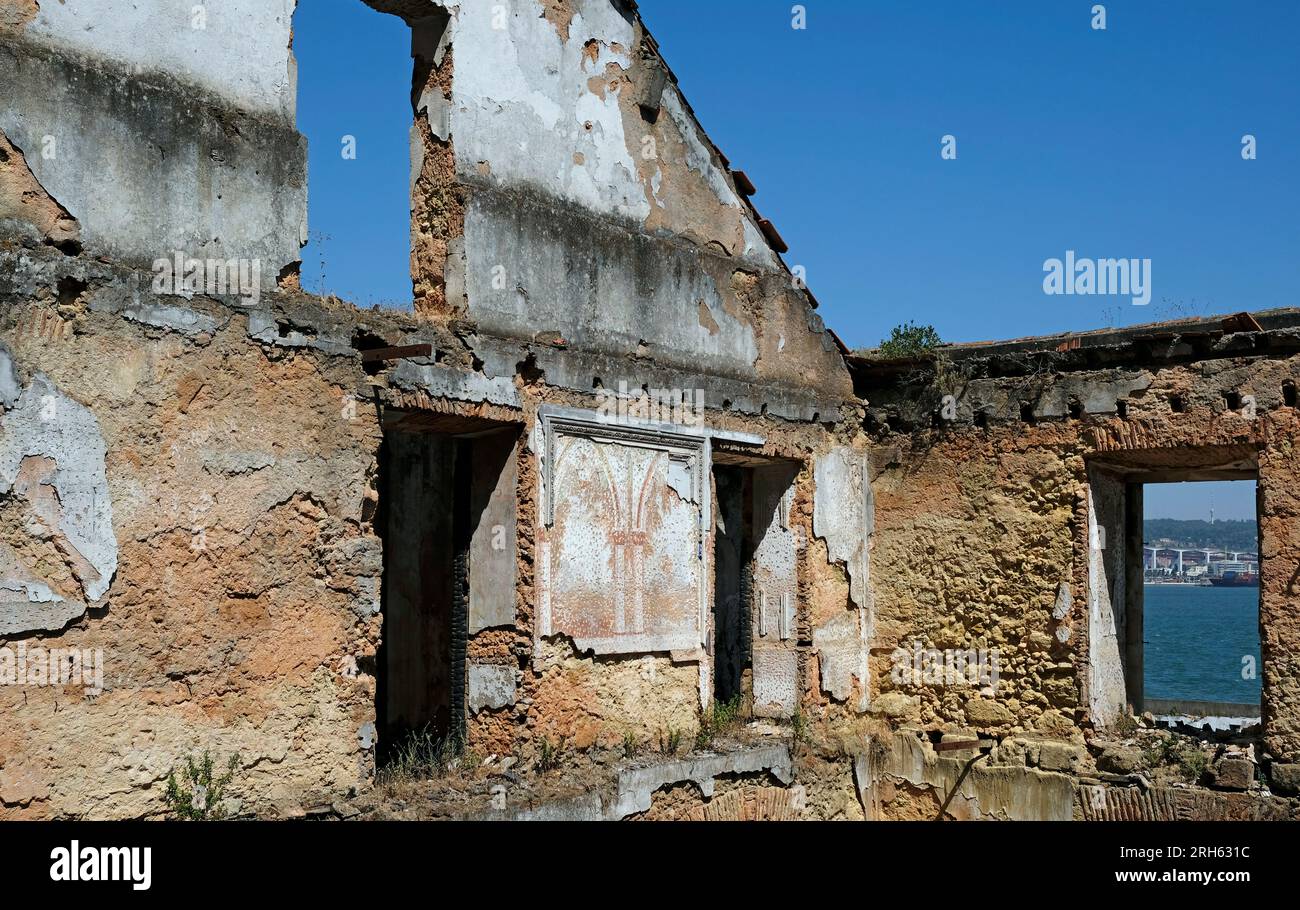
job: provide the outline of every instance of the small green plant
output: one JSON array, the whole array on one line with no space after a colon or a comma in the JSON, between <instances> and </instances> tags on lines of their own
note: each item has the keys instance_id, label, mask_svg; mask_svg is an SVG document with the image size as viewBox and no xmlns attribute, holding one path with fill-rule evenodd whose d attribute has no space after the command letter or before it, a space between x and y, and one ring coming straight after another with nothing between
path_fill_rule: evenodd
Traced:
<instances>
[{"instance_id":1,"label":"small green plant","mask_svg":"<svg viewBox=\"0 0 1300 910\"><path fill-rule=\"evenodd\" d=\"M1130 736L1138 730L1140 725L1136 719L1126 710L1121 712L1114 725L1114 731L1121 736Z\"/></svg>"},{"instance_id":2,"label":"small green plant","mask_svg":"<svg viewBox=\"0 0 1300 910\"><path fill-rule=\"evenodd\" d=\"M1203 750L1197 746L1188 744L1183 747L1178 763L1179 768L1189 783L1197 783L1207 770L1208 760Z\"/></svg>"},{"instance_id":3,"label":"small green plant","mask_svg":"<svg viewBox=\"0 0 1300 910\"><path fill-rule=\"evenodd\" d=\"M169 812L173 817L184 820L219 820L226 818L225 797L239 763L238 753L231 756L227 764L225 773L218 776L214 769L214 760L206 749L197 763L192 755L186 757L180 781L174 766L169 773L163 798Z\"/></svg>"},{"instance_id":4,"label":"small green plant","mask_svg":"<svg viewBox=\"0 0 1300 910\"><path fill-rule=\"evenodd\" d=\"M1144 746L1142 752L1142 757L1146 766L1153 769L1162 765L1171 763L1176 753L1177 741L1173 736L1163 735L1158 739Z\"/></svg>"},{"instance_id":5,"label":"small green plant","mask_svg":"<svg viewBox=\"0 0 1300 910\"><path fill-rule=\"evenodd\" d=\"M675 754L679 751L683 738L683 732L675 728L670 728L666 733L660 732L660 751L665 754Z\"/></svg>"},{"instance_id":6,"label":"small green plant","mask_svg":"<svg viewBox=\"0 0 1300 910\"><path fill-rule=\"evenodd\" d=\"M915 357L930 353L941 345L942 341L936 329L930 325L917 325L909 321L892 329L889 337L881 342L875 354L881 358L894 358Z\"/></svg>"},{"instance_id":7,"label":"small green plant","mask_svg":"<svg viewBox=\"0 0 1300 910\"><path fill-rule=\"evenodd\" d=\"M429 725L419 729L410 731L403 735L394 743L378 776L381 783L394 783L401 780L426 780L445 774L464 751L463 742L455 735L437 736Z\"/></svg>"},{"instance_id":8,"label":"small green plant","mask_svg":"<svg viewBox=\"0 0 1300 910\"><path fill-rule=\"evenodd\" d=\"M696 739L696 749L706 749L711 747L715 738L732 730L742 721L743 702L741 696L737 695L725 702L714 701L701 713L699 730Z\"/></svg>"},{"instance_id":9,"label":"small green plant","mask_svg":"<svg viewBox=\"0 0 1300 910\"><path fill-rule=\"evenodd\" d=\"M638 743L633 731L627 731L624 735L622 743L622 753L625 758L632 758L638 753Z\"/></svg>"},{"instance_id":10,"label":"small green plant","mask_svg":"<svg viewBox=\"0 0 1300 910\"><path fill-rule=\"evenodd\" d=\"M1180 773L1188 782L1195 783L1202 777L1208 767L1208 760L1204 752L1196 743L1184 741L1172 735L1167 735L1143 749L1143 758L1148 767L1155 768L1162 766L1176 767Z\"/></svg>"},{"instance_id":11,"label":"small green plant","mask_svg":"<svg viewBox=\"0 0 1300 910\"><path fill-rule=\"evenodd\" d=\"M807 742L809 738L809 731L807 718L801 709L796 709L790 720L793 741L797 744Z\"/></svg>"},{"instance_id":12,"label":"small green plant","mask_svg":"<svg viewBox=\"0 0 1300 910\"><path fill-rule=\"evenodd\" d=\"M556 769L561 766L567 738L561 735L554 744L547 735L543 735L540 744L537 765L538 770L544 772Z\"/></svg>"}]
</instances>

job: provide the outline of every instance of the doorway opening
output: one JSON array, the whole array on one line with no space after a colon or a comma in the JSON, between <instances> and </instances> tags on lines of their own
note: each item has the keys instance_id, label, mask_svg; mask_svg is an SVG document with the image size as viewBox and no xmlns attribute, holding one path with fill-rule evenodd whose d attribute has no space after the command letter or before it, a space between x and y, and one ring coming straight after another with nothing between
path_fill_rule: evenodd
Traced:
<instances>
[{"instance_id":1,"label":"doorway opening","mask_svg":"<svg viewBox=\"0 0 1300 910\"><path fill-rule=\"evenodd\" d=\"M414 742L443 754L458 753L465 740L468 680L467 651L470 634L492 623L497 604L507 603L513 616L515 565L514 533L517 426L472 418L398 412L386 415L380 462L380 510L376 520L383 536L382 637L377 657L376 719L378 736L377 765L383 769Z\"/></svg>"},{"instance_id":2,"label":"doorway opening","mask_svg":"<svg viewBox=\"0 0 1300 910\"><path fill-rule=\"evenodd\" d=\"M797 704L796 594L797 590L797 550L789 516L798 464L715 452L713 470L715 497L713 648L714 699L721 704L740 703L754 717L791 717Z\"/></svg>"},{"instance_id":3,"label":"doorway opening","mask_svg":"<svg viewBox=\"0 0 1300 910\"><path fill-rule=\"evenodd\" d=\"M752 586L752 479L750 470L734 465L715 464L713 471L717 503L715 511L714 595L714 699L725 704L752 689L752 652L750 640L750 612L748 608Z\"/></svg>"},{"instance_id":4,"label":"doorway opening","mask_svg":"<svg viewBox=\"0 0 1300 910\"><path fill-rule=\"evenodd\" d=\"M1143 487L1143 572L1142 601L1144 709L1157 714L1196 714L1230 717L1258 717L1261 689L1257 484L1249 480L1148 484Z\"/></svg>"},{"instance_id":5,"label":"doorway opening","mask_svg":"<svg viewBox=\"0 0 1300 910\"><path fill-rule=\"evenodd\" d=\"M1089 463L1089 707L1095 723L1105 728L1144 711L1169 721L1216 728L1249 726L1261 719L1261 656L1258 470L1255 453L1238 446L1128 454Z\"/></svg>"}]
</instances>

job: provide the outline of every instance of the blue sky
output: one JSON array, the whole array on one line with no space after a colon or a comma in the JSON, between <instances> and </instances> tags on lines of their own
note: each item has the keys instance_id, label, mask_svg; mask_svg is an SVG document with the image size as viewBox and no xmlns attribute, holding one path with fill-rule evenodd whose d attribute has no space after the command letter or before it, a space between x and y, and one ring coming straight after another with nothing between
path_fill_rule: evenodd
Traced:
<instances>
[{"instance_id":1,"label":"blue sky","mask_svg":"<svg viewBox=\"0 0 1300 910\"><path fill-rule=\"evenodd\" d=\"M946 341L1000 338L1296 304L1300 275L1300 57L1293 45L1300 28L1300 4L1291 0L1149 0L1106 3L1107 30L1093 30L1089 0L918 3L910 0L807 1L807 29L794 30L787 0L642 0L641 10L707 131L760 188L755 202L791 245L788 261L805 266L827 322L852 346L873 345L904 317L934 324ZM304 253L307 286L328 289L357 302L410 305L407 216L409 43L405 24L352 0L304 0L295 18L295 49L299 62L299 126L310 141L311 245ZM1045 296L1043 262L1071 248L1081 256L1150 258L1154 293L1146 308L1119 297ZM357 136L358 158L347 162L338 154L342 135ZM1241 159L1241 136L1256 135L1258 159ZM957 160L940 159L943 135L957 137Z\"/></svg>"},{"instance_id":2,"label":"blue sky","mask_svg":"<svg viewBox=\"0 0 1300 910\"><path fill-rule=\"evenodd\" d=\"M300 0L294 19L294 51L298 66L298 128L308 139L309 176L308 193L309 244L303 251L302 284L313 293L330 292L359 305L411 307L410 252L409 130L412 120L410 96L412 71L409 27L398 17L375 12L358 0ZM342 154L344 136L355 137L356 158L346 160Z\"/></svg>"},{"instance_id":3,"label":"blue sky","mask_svg":"<svg viewBox=\"0 0 1300 910\"><path fill-rule=\"evenodd\" d=\"M1300 115L1300 2L1285 0L1127 0L1106 3L1106 30L1091 28L1093 0L945 0L810 0L804 30L793 29L789 0L640 0L642 13L707 132L759 188L754 201L792 246L787 261L804 266L824 318L850 346L872 346L905 318L932 325L950 342L1002 338L1300 304ZM360 303L409 306L408 159L409 32L399 19L373 12L358 0L303 0L295 17L295 50L299 64L299 128L309 139L311 245L304 251L304 285ZM1125 296L1045 296L1043 263L1069 250L1081 257L1151 259L1152 303L1138 308ZM357 137L356 161L339 155L344 135ZM1256 136L1258 159L1241 158L1244 134ZM941 138L956 137L956 160L941 159Z\"/></svg>"},{"instance_id":4,"label":"blue sky","mask_svg":"<svg viewBox=\"0 0 1300 910\"><path fill-rule=\"evenodd\" d=\"M1256 519L1255 499L1256 483L1252 481L1215 481L1211 482L1146 484L1143 489L1144 518L1208 519L1212 507L1215 519Z\"/></svg>"}]
</instances>

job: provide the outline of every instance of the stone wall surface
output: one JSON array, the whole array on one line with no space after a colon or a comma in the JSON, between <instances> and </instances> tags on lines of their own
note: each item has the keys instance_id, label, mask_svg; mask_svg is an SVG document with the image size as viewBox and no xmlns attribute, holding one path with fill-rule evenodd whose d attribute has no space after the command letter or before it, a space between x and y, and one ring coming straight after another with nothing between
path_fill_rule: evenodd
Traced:
<instances>
[{"instance_id":1,"label":"stone wall surface","mask_svg":"<svg viewBox=\"0 0 1300 910\"><path fill-rule=\"evenodd\" d=\"M305 142L293 126L292 0L212 6L202 29L170 5L0 1L0 60L10 78L0 102L0 682L22 662L27 684L0 684L0 818L158 817L168 772L196 751L238 757L231 811L241 815L481 818L1051 818L1288 816L1300 781L1300 627L1294 610L1300 458L1295 449L1300 316L1287 310L1244 330L1215 322L947 349L903 363L848 356L781 255L785 248L698 122L633 4L614 0L523 0L510 4L366 0L412 26L412 313L371 311L301 293L295 278L306 217ZM1259 477L1263 720L1176 782L1169 768L1150 768L1124 707L1123 490L1128 481L1196 475ZM455 759L414 783L376 773L401 721L390 707L442 718ZM152 262L173 255L259 264L249 287L159 287ZM918 655L934 648L971 656L972 677L927 679ZM722 634L735 702L718 698ZM447 626L428 627L434 590ZM717 611L721 590L746 602Z\"/></svg>"},{"instance_id":2,"label":"stone wall surface","mask_svg":"<svg viewBox=\"0 0 1300 910\"><path fill-rule=\"evenodd\" d=\"M1097 342L1073 356L1045 338L1037 351L959 347L887 378L864 362L858 392L867 398L876 507L871 569L878 632L872 646L874 706L891 724L949 734L976 734L1002 741L1027 734L1078 749L1088 744L1097 760L1123 725L1125 688L1124 484L1155 480L1257 478L1260 490L1262 713L1255 749L1277 772L1275 786L1286 792L1296 757L1295 725L1300 713L1290 655L1296 646L1290 520L1298 477L1291 457L1297 429L1294 389L1300 369L1289 312L1256 333L1236 334L1212 322L1166 329L1165 343L1152 350L1143 328ZM922 680L914 655L928 649L974 652L996 649L1000 659L997 686ZM944 394L953 395L955 419L943 419ZM1092 774L1084 751L1074 773ZM1117 363L1112 369L1091 366L1106 359Z\"/></svg>"},{"instance_id":3,"label":"stone wall surface","mask_svg":"<svg viewBox=\"0 0 1300 910\"><path fill-rule=\"evenodd\" d=\"M170 768L193 749L239 752L247 781L245 810L270 814L299 812L309 793L344 791L369 777L370 751L362 729L373 720L373 676L360 668L372 663L378 630L380 545L369 523L366 498L380 435L372 410L350 407L361 374L354 359L286 349L249 338L249 316L207 301L157 300L149 323L110 311L122 277L98 268L75 299L59 302L38 288L63 270L61 256L36 253L4 258L1 326L10 392L0 415L1 478L9 493L4 502L2 635L7 648L102 650L103 692L89 695L80 685L0 688L7 722L0 750L0 813L6 816L145 816L159 809L159 790ZM26 275L37 289L32 295L10 283L15 272Z\"/></svg>"}]
</instances>

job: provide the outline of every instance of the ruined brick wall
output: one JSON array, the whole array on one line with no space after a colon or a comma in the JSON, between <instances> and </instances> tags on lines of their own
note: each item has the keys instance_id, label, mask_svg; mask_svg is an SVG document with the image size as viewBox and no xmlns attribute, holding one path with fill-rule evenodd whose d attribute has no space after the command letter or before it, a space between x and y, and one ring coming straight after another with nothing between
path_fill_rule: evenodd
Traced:
<instances>
[{"instance_id":1,"label":"ruined brick wall","mask_svg":"<svg viewBox=\"0 0 1300 910\"><path fill-rule=\"evenodd\" d=\"M0 116L0 648L103 654L103 691L75 684L0 687L8 725L0 743L0 812L6 817L157 816L167 772L198 750L240 755L234 811L271 816L315 812L374 781L385 554L410 543L382 536L385 434L489 425L518 431L511 474L501 474L492 521L512 526L508 572L486 559L514 596L470 617L464 682L470 751L532 759L559 740L570 753L692 747L712 695L714 456L794 477L787 491L771 482L756 501L773 529L759 562L765 604L752 688L764 716L785 724L813 702L861 711L866 695L865 476L848 442L857 410L840 348L775 250L780 247L691 113L640 19L624 4L600 0L516 4L498 28L490 6L371 2L413 26L412 315L369 313L300 294L294 276L305 216L305 147L293 124L292 1L237 20L220 9L199 23L152 2L114 19L103 5L1 4L5 55L15 76ZM591 425L616 391L626 404L643 388L684 391L699 411L689 426L665 427L653 417L597 434L595 450L643 473L615 484L628 503L652 500L642 524L570 531L550 514L546 433L548 414L571 413ZM548 563L543 551L591 545L598 566L615 541L640 553L615 581L647 598L633 626L587 642L581 559ZM760 747L755 760L714 759L700 780L788 765L785 747ZM711 813L787 812L787 800L753 789ZM215 289L180 273L231 262L258 266ZM625 813L646 811L653 788L677 781L636 773ZM429 353L363 362L362 349L427 344ZM564 488L562 511L594 489L589 478ZM161 282L157 259L181 261ZM113 23L99 33L83 26L97 16ZM145 140L125 155L122 136Z\"/></svg>"},{"instance_id":2,"label":"ruined brick wall","mask_svg":"<svg viewBox=\"0 0 1300 910\"><path fill-rule=\"evenodd\" d=\"M0 340L0 479L5 489L0 550L5 570L0 641L6 648L102 650L104 691L95 694L77 680L65 685L0 686L6 723L0 750L0 812L6 817L133 817L158 813L163 779L184 756L209 747L219 758L240 753L242 811L288 815L359 785L371 776L381 550L371 522L379 430L374 408L361 399L364 375L347 339L329 353L295 335L289 326L321 330L340 315L311 302L249 312L206 299L154 298L140 292L141 277L48 250L6 249L0 280ZM57 292L69 279L78 282L75 295Z\"/></svg>"},{"instance_id":3,"label":"ruined brick wall","mask_svg":"<svg viewBox=\"0 0 1300 910\"><path fill-rule=\"evenodd\" d=\"M1073 555L1076 504L1085 480L1077 429L1057 426L1026 428L1011 426L985 433L956 432L915 453L901 448L876 452L876 528L872 558L877 624L871 651L877 660L878 707L894 716L928 724L963 723L982 729L1036 726L1047 712L1072 717L1079 704L1074 665L1069 659L1076 644L1070 616L1058 621L1053 615L1061 583L1074 584ZM900 686L890 677L894 649L912 650L914 640L936 649L1000 648L1003 658L997 699L981 695L978 689Z\"/></svg>"},{"instance_id":4,"label":"ruined brick wall","mask_svg":"<svg viewBox=\"0 0 1300 910\"><path fill-rule=\"evenodd\" d=\"M651 628L665 616L705 607L697 642L621 644L616 636L605 643L589 641L554 617L547 635L538 613L546 598L538 584L545 552L538 543L559 548L565 539L544 522L543 445L539 415L544 407L561 407L579 412L600 407L598 398L562 393L542 385L520 384L523 430L519 466L519 598L515 620L510 626L487 629L470 637L470 663L517 666L519 687L512 704L485 707L471 714L468 740L480 754L520 754L533 758L543 738L574 753L632 748L658 752L669 739L679 739L687 749L699 731L700 715L712 699L714 663L709 643L713 630L714 581L711 570L715 537L704 535L704 558L698 560L702 591L668 596L653 583L644 587L646 615ZM788 709L776 715L786 717L799 710L806 692L826 702L808 640L809 616L803 590L818 586L828 613L846 613L848 585L836 586L844 571L827 563L824 544L816 551L811 516L813 472L805 467L795 479L791 492L790 528L797 552L800 593L793 604L799 628L791 628L789 670L776 669L775 685L789 684ZM706 416L712 431L761 433L764 443L746 448L749 457L792 460L810 464L827 449L828 437L817 428L711 413ZM696 562L693 527L685 551L648 549L645 561ZM625 575L606 578L607 586L626 586L632 580ZM593 548L590 558L602 565L608 554ZM579 600L584 615L596 614L598 607ZM613 511L602 508L595 513L612 521ZM660 495L676 500L677 493L665 490ZM841 703L849 694L837 691Z\"/></svg>"},{"instance_id":5,"label":"ruined brick wall","mask_svg":"<svg viewBox=\"0 0 1300 910\"><path fill-rule=\"evenodd\" d=\"M7 235L39 236L72 251L78 243L119 264L148 269L156 259L174 254L258 262L257 288L273 290L282 271L294 268L306 233L305 142L295 128L296 69L289 46L294 0L212 7L145 0L124 7L110 0L75 3L5 1L0 7L0 60L6 73L6 91L0 99L0 159L0 170L25 170L40 188L36 198L21 190L26 215L0 195L0 222Z\"/></svg>"},{"instance_id":6,"label":"ruined brick wall","mask_svg":"<svg viewBox=\"0 0 1300 910\"><path fill-rule=\"evenodd\" d=\"M1138 477L1227 468L1256 469L1260 492L1263 724L1258 757L1275 768L1280 792L1291 792L1300 701L1295 696L1294 491L1299 480L1293 455L1298 420L1294 395L1300 361L1293 353L1291 318L1283 313L1264 331L1233 334L1214 325L1171 328L1162 334L1134 332L1078 345L972 346L940 353L937 367L917 362L859 378L867 400L875 513L870 566L876 623L871 645L873 709L893 730L923 730L935 737L977 733L1000 742L992 764L1094 779L1115 720L1098 714L1099 630L1088 627L1097 583L1112 584L1090 572L1090 550L1124 548L1123 525L1113 514L1099 519L1110 533L1089 536L1089 501L1099 495L1089 467ZM998 685L946 685L908 673L915 649L998 650L1000 662ZM901 759L893 742L891 799L902 799L898 787L937 786L935 757ZM1105 797L1084 812L1083 796L1076 796L1082 817L1109 817ZM983 785L986 801L998 790L990 779ZM959 765L952 764L946 785L955 781Z\"/></svg>"},{"instance_id":7,"label":"ruined brick wall","mask_svg":"<svg viewBox=\"0 0 1300 910\"><path fill-rule=\"evenodd\" d=\"M608 0L529 1L496 9L486 5L446 5L446 16L415 20L406 4L377 1L370 5L403 16L414 28L416 55L414 169L418 173L413 271L417 277L417 310L429 320L463 319L477 330L472 340L477 367L489 383L520 378L493 402L509 410L523 430L519 452L519 597L514 623L470 635L470 663L491 668L492 680L513 663L518 671L512 704L491 704L472 713L470 741L490 752L530 749L542 738L583 749L693 737L711 696L712 533L705 527L700 552L682 538L690 514L711 523L711 467L707 454L695 456L690 492L658 475L647 459L610 440L572 442L591 457L607 458L647 484L620 477L607 504L594 474L570 481L562 468L560 498L593 503L591 516L549 505L543 411L556 407L594 416L611 392L634 398L642 389L700 391L703 437L720 431L753 436L746 455L810 465L833 445L826 427L852 412L849 381L837 344L818 319L812 301L789 273L723 157L701 129L634 6ZM803 646L787 643L762 655L782 685L820 693L802 588L792 608L803 624ZM638 644L579 631L587 626L565 610L595 615L622 608L602 603L620 598L628 574L646 572L627 592L629 626L647 630ZM799 585L811 585L818 559L802 555L815 537L811 526L812 471L796 483L793 533L799 540ZM619 527L614 503L651 491L650 525ZM847 590L824 584L827 615L846 612ZM591 578L562 554L587 552ZM613 564L624 556L626 541L644 562ZM788 715L799 699L793 692L780 697ZM682 532L654 537L657 521ZM843 571L831 569L823 552L819 566L833 579Z\"/></svg>"},{"instance_id":8,"label":"ruined brick wall","mask_svg":"<svg viewBox=\"0 0 1300 910\"><path fill-rule=\"evenodd\" d=\"M857 385L813 301L778 256L782 245L695 119L633 5L612 0L526 0L506 6L366 0L412 25L412 314L367 312L300 294L293 279L305 215L304 146L294 126L288 0L208 23L222 55L194 54L197 26L147 2L97 35L83 25L108 4L0 3L0 50L14 75L0 114L0 674L10 653L58 655L57 679L0 686L0 817L156 816L167 772L195 750L240 754L237 811L270 816L322 811L375 782L384 616L384 574L425 560L420 544L384 527L386 440L428 432L461 441L494 433L506 466L475 488L485 518L461 554L473 567L462 620L465 654L447 702L465 701L468 755L510 761L545 784L544 757L565 754L568 804L497 817L933 818L961 780L963 761L937 750L975 732L995 743L945 812L955 818L1249 817L1294 814L1294 805L1255 796L1123 787L1111 712L1119 655L1105 633L1092 526L1118 522L1123 471L1251 468L1261 483L1264 720L1257 752L1279 793L1300 780L1300 627L1294 619L1297 495L1295 314L1271 316L1263 331L1190 332L959 349L932 365L857 366ZM727 505L753 525L746 709L761 721L717 743L707 725L718 667L716 563L723 508L713 466L751 471L750 491ZM890 673L912 645L1000 653L998 686L934 686ZM151 263L172 254L259 263L262 271L223 289L158 284ZM687 393L693 419L635 412L652 390ZM102 682L62 678L64 659L102 652ZM122 155L121 136L145 138L140 155ZM428 501L457 509L454 489Z\"/></svg>"}]
</instances>

